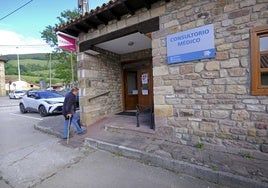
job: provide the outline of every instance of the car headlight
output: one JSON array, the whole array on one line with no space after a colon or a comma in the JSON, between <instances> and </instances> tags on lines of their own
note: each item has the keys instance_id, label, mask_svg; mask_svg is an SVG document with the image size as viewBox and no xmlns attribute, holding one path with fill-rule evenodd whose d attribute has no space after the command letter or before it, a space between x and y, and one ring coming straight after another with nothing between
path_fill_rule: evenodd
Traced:
<instances>
[{"instance_id":1,"label":"car headlight","mask_svg":"<svg viewBox=\"0 0 268 188\"><path fill-rule=\"evenodd\" d=\"M50 104L54 104L59 103L57 101L53 101L45 100L46 103Z\"/></svg>"}]
</instances>

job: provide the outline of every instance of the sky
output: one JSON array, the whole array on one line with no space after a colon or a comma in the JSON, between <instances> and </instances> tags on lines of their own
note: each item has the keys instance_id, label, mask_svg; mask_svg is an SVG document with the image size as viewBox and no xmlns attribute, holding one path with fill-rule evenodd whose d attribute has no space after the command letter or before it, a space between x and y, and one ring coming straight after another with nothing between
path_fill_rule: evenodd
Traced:
<instances>
[{"instance_id":1,"label":"sky","mask_svg":"<svg viewBox=\"0 0 268 188\"><path fill-rule=\"evenodd\" d=\"M78 4L78 0L0 0L0 55L15 54L45 53L49 53L51 49L45 42L41 37L41 32L49 25L53 26L58 23L57 17L60 16L61 12L68 10L72 10L76 9ZM109 2L109 0L88 0L89 7L89 11L105 3Z\"/></svg>"}]
</instances>

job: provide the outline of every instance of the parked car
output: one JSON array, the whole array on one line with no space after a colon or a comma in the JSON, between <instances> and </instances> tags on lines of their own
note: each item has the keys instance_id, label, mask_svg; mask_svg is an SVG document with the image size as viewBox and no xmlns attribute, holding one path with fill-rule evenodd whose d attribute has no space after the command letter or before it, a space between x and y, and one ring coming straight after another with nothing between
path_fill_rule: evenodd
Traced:
<instances>
[{"instance_id":1,"label":"parked car","mask_svg":"<svg viewBox=\"0 0 268 188\"><path fill-rule=\"evenodd\" d=\"M25 94L25 92L21 90L14 90L14 91L9 93L9 98L12 99L18 99L22 98Z\"/></svg>"},{"instance_id":2,"label":"parked car","mask_svg":"<svg viewBox=\"0 0 268 188\"><path fill-rule=\"evenodd\" d=\"M27 93L21 100L19 104L19 106L21 113L32 112L37 112L43 117L52 114L58 114L62 112L63 103L65 97L62 95L58 93L50 91L31 90L27 92Z\"/></svg>"}]
</instances>

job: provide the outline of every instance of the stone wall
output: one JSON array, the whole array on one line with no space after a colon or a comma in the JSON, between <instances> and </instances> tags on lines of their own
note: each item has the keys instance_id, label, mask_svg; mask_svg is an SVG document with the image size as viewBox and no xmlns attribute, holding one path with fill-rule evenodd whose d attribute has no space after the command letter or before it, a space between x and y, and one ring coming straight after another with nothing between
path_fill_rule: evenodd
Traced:
<instances>
[{"instance_id":1,"label":"stone wall","mask_svg":"<svg viewBox=\"0 0 268 188\"><path fill-rule=\"evenodd\" d=\"M80 93L80 107L81 123L87 126L95 122L105 116L114 113L121 111L122 101L122 97L121 74L121 68L118 57L111 54L103 54L99 56L91 56L81 52L78 56L78 74ZM108 94L94 98L95 96L108 92ZM90 98L92 98L89 102Z\"/></svg>"},{"instance_id":2,"label":"stone wall","mask_svg":"<svg viewBox=\"0 0 268 188\"><path fill-rule=\"evenodd\" d=\"M124 16L119 21L113 20L107 25L102 25L79 36L79 42L83 42L138 23L159 16L160 20L160 30L152 33L152 52L143 52L143 54L152 54L154 83L154 99L156 130L157 135L166 139L182 144L194 145L200 142L207 142L215 144L241 148L258 149L268 153L268 135L267 131L268 123L268 96L251 96L250 91L250 29L256 26L266 25L268 21L268 0L172 0L168 3L161 1L152 5L151 9L141 9L131 16ZM120 62L131 60L130 56L126 55L120 57L113 54L103 54L96 56L90 56L80 52L78 56L79 68L79 79L82 110L82 123L88 125L106 115L121 110L122 106L122 92ZM205 25L214 24L216 57L211 59L167 65L166 40L167 35ZM112 92L108 95L94 99L89 102L88 98L108 90Z\"/></svg>"},{"instance_id":3,"label":"stone wall","mask_svg":"<svg viewBox=\"0 0 268 188\"><path fill-rule=\"evenodd\" d=\"M157 134L170 140L183 144L195 145L199 142L207 142L215 144L241 148L258 149L268 153L268 134L267 130L268 124L268 96L252 96L250 93L250 29L256 26L268 25L268 7L267 0L221 0L217 1L211 0L174 0L167 4L154 7L164 13L160 15L160 30L152 34L153 40L152 42L153 46L152 54L153 58L154 90L155 117ZM216 57L211 59L168 65L166 59L166 35L213 23L215 30L215 39Z\"/></svg>"},{"instance_id":4,"label":"stone wall","mask_svg":"<svg viewBox=\"0 0 268 188\"><path fill-rule=\"evenodd\" d=\"M139 60L151 58L152 54L151 50L145 50L130 54L118 55L104 51L100 54L96 56L84 53L78 53L78 70L79 88L81 88L80 95L81 112L80 112L82 124L89 125L109 114L112 114L121 111L123 108L122 99L123 101L122 92L122 80L121 62L126 62L135 60ZM124 16L118 21L112 21L107 25L102 25L95 29L89 30L88 33L82 33L79 37L79 43L95 38L96 38L114 31L125 28L157 16L159 9L153 9L149 11L146 9L138 10L134 15L129 18L128 16ZM104 96L94 99L89 102L88 99L96 95L106 91L111 91L108 96ZM165 4L162 1L161 4Z\"/></svg>"},{"instance_id":5,"label":"stone wall","mask_svg":"<svg viewBox=\"0 0 268 188\"><path fill-rule=\"evenodd\" d=\"M104 50L100 55L95 56L83 53L78 54L78 73L80 93L80 106L81 112L80 112L82 124L85 125L89 125L97 121L103 117L112 114L114 114L123 110L123 106L122 102L123 98L122 93L122 71L121 62L129 62L151 58L151 50L145 50L136 52L122 55L113 54ZM101 96L90 100L89 99L97 95L110 91L108 95Z\"/></svg>"}]
</instances>

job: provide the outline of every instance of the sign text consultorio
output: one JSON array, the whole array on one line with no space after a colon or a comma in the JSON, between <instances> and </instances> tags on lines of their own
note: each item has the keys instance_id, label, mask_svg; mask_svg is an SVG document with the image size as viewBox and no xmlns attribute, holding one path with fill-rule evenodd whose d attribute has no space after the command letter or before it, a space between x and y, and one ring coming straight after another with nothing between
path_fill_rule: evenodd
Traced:
<instances>
[{"instance_id":1,"label":"sign text consultorio","mask_svg":"<svg viewBox=\"0 0 268 188\"><path fill-rule=\"evenodd\" d=\"M178 63L188 61L207 58L211 58L215 57L214 36L214 29L213 24L210 24L205 26L174 34L167 36L167 52L168 64Z\"/></svg>"}]
</instances>

